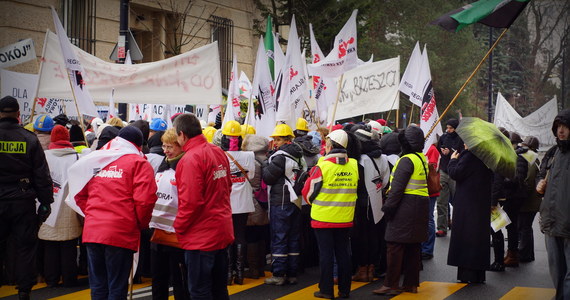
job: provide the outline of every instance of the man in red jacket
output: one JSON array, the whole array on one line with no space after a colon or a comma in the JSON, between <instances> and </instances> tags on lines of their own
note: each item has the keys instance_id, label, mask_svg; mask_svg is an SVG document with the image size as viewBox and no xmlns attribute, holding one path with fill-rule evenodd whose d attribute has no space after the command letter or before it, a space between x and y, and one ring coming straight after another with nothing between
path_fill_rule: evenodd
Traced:
<instances>
[{"instance_id":1,"label":"man in red jacket","mask_svg":"<svg viewBox=\"0 0 570 300\"><path fill-rule=\"evenodd\" d=\"M185 258L188 269L188 282L190 294L193 300L209 299L229 299L227 288L227 260L226 249L234 240L233 232L232 213L230 202L231 183L229 162L224 152L218 147L208 142L202 133L201 126L195 115L191 114L182 114L176 118L173 125L178 136L178 143L183 146L185 154L178 163L175 177L178 189L179 207L177 215L173 225L175 229L179 242L185 251Z\"/></svg>"},{"instance_id":2,"label":"man in red jacket","mask_svg":"<svg viewBox=\"0 0 570 300\"><path fill-rule=\"evenodd\" d=\"M152 167L140 150L143 142L142 132L137 127L127 126L119 131L118 137L112 140L102 148L89 155L83 157L70 168L70 174L75 174L75 170L85 170L92 169L92 176L74 199L85 216L85 221L82 240L87 249L89 272L89 280L92 299L126 299L129 275L132 267L133 255L138 249L140 240L140 230L147 228L157 198L156 194L157 188ZM106 157L119 157L108 164L103 162Z\"/></svg>"}]
</instances>

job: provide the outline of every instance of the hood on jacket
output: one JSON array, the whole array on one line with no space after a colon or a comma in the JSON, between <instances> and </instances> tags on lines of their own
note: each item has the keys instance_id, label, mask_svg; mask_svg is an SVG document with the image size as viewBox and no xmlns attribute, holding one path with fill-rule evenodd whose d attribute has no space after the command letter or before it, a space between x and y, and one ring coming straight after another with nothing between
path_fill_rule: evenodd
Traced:
<instances>
[{"instance_id":1,"label":"hood on jacket","mask_svg":"<svg viewBox=\"0 0 570 300\"><path fill-rule=\"evenodd\" d=\"M303 155L303 151L301 147L298 144L294 143L290 143L288 144L282 145L279 149L287 153L296 158L301 158Z\"/></svg>"},{"instance_id":2,"label":"hood on jacket","mask_svg":"<svg viewBox=\"0 0 570 300\"><path fill-rule=\"evenodd\" d=\"M98 141L97 150L104 146L107 143L111 140L118 136L119 130L117 127L113 126L107 126L102 130L101 134L98 139Z\"/></svg>"},{"instance_id":3,"label":"hood on jacket","mask_svg":"<svg viewBox=\"0 0 570 300\"><path fill-rule=\"evenodd\" d=\"M554 119L552 127L552 131L555 137L557 136L557 131L559 124L563 124L570 128L570 109L566 109L561 111L560 111L558 115Z\"/></svg>"},{"instance_id":4,"label":"hood on jacket","mask_svg":"<svg viewBox=\"0 0 570 300\"><path fill-rule=\"evenodd\" d=\"M162 143L161 139L162 135L163 137L164 131L160 131L158 132L157 132L151 137L148 140L149 153L155 153L164 156L164 152L162 148L163 143Z\"/></svg>"},{"instance_id":5,"label":"hood on jacket","mask_svg":"<svg viewBox=\"0 0 570 300\"><path fill-rule=\"evenodd\" d=\"M269 148L269 140L266 138L262 136L257 135L253 135L249 134L251 135L246 135L242 143L242 150L245 151L252 151L256 153L261 152L267 152Z\"/></svg>"},{"instance_id":6,"label":"hood on jacket","mask_svg":"<svg viewBox=\"0 0 570 300\"><path fill-rule=\"evenodd\" d=\"M313 137L309 135L303 135L305 136L300 136L295 138L294 141L296 143L301 147L303 151L306 156L313 156L319 153L320 151L320 146L316 146L312 141Z\"/></svg>"},{"instance_id":7,"label":"hood on jacket","mask_svg":"<svg viewBox=\"0 0 570 300\"><path fill-rule=\"evenodd\" d=\"M393 132L382 136L380 140L380 148L384 154L389 155L398 154L402 151L398 137L399 133Z\"/></svg>"},{"instance_id":8,"label":"hood on jacket","mask_svg":"<svg viewBox=\"0 0 570 300\"><path fill-rule=\"evenodd\" d=\"M406 154L414 152L422 152L424 147L424 135L423 130L416 126L412 125L405 129L398 135L398 139L401 145L403 154Z\"/></svg>"}]
</instances>

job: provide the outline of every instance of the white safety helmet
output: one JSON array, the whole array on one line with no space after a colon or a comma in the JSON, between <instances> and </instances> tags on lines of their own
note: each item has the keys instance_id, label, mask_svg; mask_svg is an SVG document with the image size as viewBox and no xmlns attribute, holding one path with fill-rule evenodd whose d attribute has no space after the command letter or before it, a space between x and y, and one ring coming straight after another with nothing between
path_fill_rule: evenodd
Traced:
<instances>
[{"instance_id":1,"label":"white safety helmet","mask_svg":"<svg viewBox=\"0 0 570 300\"><path fill-rule=\"evenodd\" d=\"M343 130L341 129L337 129L339 130L335 130L328 134L326 138L331 140L342 146L344 148L346 148L348 144L348 137L347 133Z\"/></svg>"},{"instance_id":2,"label":"white safety helmet","mask_svg":"<svg viewBox=\"0 0 570 300\"><path fill-rule=\"evenodd\" d=\"M383 126L379 123L376 121L372 120L368 122L368 124L371 128L371 129L375 131L379 134L382 134L383 132Z\"/></svg>"}]
</instances>

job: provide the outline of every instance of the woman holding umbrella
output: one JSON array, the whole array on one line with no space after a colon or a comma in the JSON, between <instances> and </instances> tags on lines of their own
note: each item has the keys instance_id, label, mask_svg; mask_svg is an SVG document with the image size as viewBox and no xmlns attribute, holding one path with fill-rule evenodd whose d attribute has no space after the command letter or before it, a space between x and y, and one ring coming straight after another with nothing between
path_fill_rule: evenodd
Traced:
<instances>
[{"instance_id":1,"label":"woman holding umbrella","mask_svg":"<svg viewBox=\"0 0 570 300\"><path fill-rule=\"evenodd\" d=\"M454 223L450 241L448 257L448 265L458 266L458 280L467 283L483 283L485 279L485 272L490 266L489 237L491 192L493 177L493 171L498 172L508 177L513 177L516 159L516 155L511 147L510 142L494 125L477 118L464 118L456 131L465 143L465 150L460 154L456 151L451 157L448 167L449 176L456 181L456 193L454 199L453 219Z\"/></svg>"}]
</instances>

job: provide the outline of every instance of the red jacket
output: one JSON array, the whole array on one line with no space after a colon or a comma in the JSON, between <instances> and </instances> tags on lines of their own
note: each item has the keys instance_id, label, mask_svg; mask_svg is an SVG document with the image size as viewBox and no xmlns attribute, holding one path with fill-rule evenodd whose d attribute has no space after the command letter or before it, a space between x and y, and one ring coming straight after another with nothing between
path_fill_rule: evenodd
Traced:
<instances>
[{"instance_id":1,"label":"red jacket","mask_svg":"<svg viewBox=\"0 0 570 300\"><path fill-rule=\"evenodd\" d=\"M428 150L426 154L427 160L428 158L428 163L433 166L436 170L439 170L439 168L440 154L435 145L432 144ZM436 197L440 195L440 193L439 192L429 195L431 197Z\"/></svg>"},{"instance_id":2,"label":"red jacket","mask_svg":"<svg viewBox=\"0 0 570 300\"><path fill-rule=\"evenodd\" d=\"M146 159L135 154L127 154L108 165L89 181L87 185L75 197L76 203L85 214L85 221L82 242L87 243L97 243L119 247L137 251L140 239L140 230L147 228L150 220L152 211L157 198L156 193L157 189L153 169Z\"/></svg>"},{"instance_id":3,"label":"red jacket","mask_svg":"<svg viewBox=\"0 0 570 300\"><path fill-rule=\"evenodd\" d=\"M199 135L190 139L183 147L185 153L178 163L175 176L178 188L178 198L179 206L177 215L173 225L177 234L178 239L183 249L190 250L212 251L225 248L234 241L232 215L230 201L231 184L229 162L224 152L218 147L207 142L203 135Z\"/></svg>"}]
</instances>

